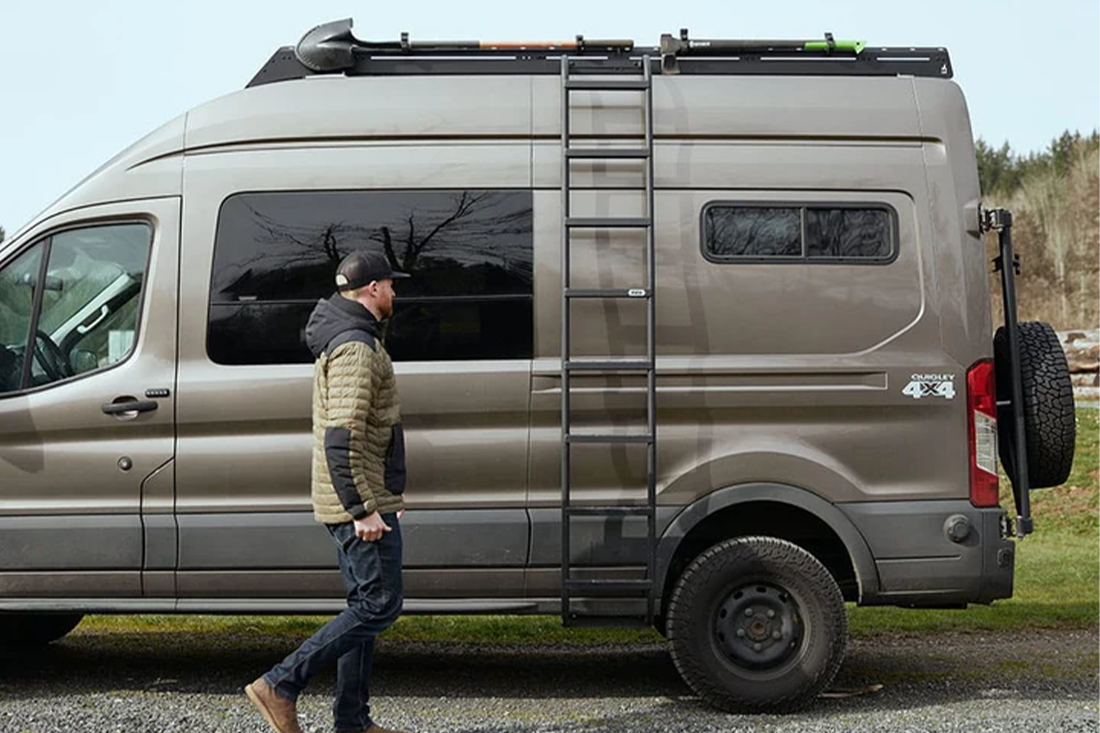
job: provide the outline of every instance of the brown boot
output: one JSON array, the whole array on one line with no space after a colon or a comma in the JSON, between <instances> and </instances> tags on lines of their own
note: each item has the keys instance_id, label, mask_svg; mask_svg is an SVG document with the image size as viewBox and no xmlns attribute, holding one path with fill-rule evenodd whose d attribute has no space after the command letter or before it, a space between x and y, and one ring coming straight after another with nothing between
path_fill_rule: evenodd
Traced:
<instances>
[{"instance_id":1,"label":"brown boot","mask_svg":"<svg viewBox=\"0 0 1100 733\"><path fill-rule=\"evenodd\" d=\"M244 688L249 699L277 733L303 733L298 721L295 702L282 697L261 677Z\"/></svg>"}]
</instances>

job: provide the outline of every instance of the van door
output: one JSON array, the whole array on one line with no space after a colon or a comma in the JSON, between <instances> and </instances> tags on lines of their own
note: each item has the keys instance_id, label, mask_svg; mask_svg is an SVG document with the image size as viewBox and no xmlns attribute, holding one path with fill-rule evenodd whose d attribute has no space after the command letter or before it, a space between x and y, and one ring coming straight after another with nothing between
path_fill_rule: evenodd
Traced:
<instances>
[{"instance_id":1,"label":"van door","mask_svg":"<svg viewBox=\"0 0 1100 733\"><path fill-rule=\"evenodd\" d=\"M525 507L532 325L532 212L529 188L438 188L476 166L495 174L486 161L501 157L525 175L530 146L431 146L419 145L274 151L255 156L196 155L187 162L184 225L187 267L181 273L180 361L176 513L180 534L177 585L181 608L318 608L317 600L344 596L330 537L314 521L310 497L312 356L301 335L316 301L334 293L336 263L355 247L384 252L395 267L413 276L397 283L396 309L384 342L395 364L408 456L408 513L402 521L406 599L496 598L521 595L529 537ZM435 189L363 189L363 181L384 181L398 170L408 175L420 170ZM322 180L331 188L310 189Z\"/></svg>"},{"instance_id":2,"label":"van door","mask_svg":"<svg viewBox=\"0 0 1100 733\"><path fill-rule=\"evenodd\" d=\"M147 479L170 468L174 449L175 302L179 216L179 199L170 198L90 208L55 217L10 245L0 257L0 538L0 604L20 606L11 599L136 597L142 595L142 566L146 553L142 517L142 488ZM171 517L171 489L162 511ZM160 558L170 567L175 558Z\"/></svg>"}]
</instances>

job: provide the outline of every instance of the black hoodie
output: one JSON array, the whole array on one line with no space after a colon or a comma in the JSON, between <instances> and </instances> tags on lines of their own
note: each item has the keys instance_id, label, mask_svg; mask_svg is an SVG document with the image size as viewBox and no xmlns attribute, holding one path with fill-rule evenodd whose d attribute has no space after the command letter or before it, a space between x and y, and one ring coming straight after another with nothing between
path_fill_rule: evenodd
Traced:
<instances>
[{"instance_id":1,"label":"black hoodie","mask_svg":"<svg viewBox=\"0 0 1100 733\"><path fill-rule=\"evenodd\" d=\"M346 298L337 293L327 299L320 300L308 319L305 329L305 341L315 359L320 357L322 353L331 353L337 346L351 340L363 340L377 351L376 342L382 341L382 326L372 313L360 303ZM343 334L350 335L342 339L335 339Z\"/></svg>"}]
</instances>

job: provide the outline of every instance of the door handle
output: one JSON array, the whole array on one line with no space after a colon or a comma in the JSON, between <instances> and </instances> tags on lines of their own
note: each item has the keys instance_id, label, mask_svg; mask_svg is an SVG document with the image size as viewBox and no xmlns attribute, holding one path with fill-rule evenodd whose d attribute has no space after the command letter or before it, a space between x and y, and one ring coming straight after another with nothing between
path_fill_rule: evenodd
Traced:
<instances>
[{"instance_id":1,"label":"door handle","mask_svg":"<svg viewBox=\"0 0 1100 733\"><path fill-rule=\"evenodd\" d=\"M102 322L106 318L109 313L109 309L107 305L103 305L98 313L93 314L92 322L85 324L80 324L75 328L80 335L85 335Z\"/></svg>"},{"instance_id":2,"label":"door handle","mask_svg":"<svg viewBox=\"0 0 1100 733\"><path fill-rule=\"evenodd\" d=\"M155 401L143 401L132 400L126 401L107 403L103 404L101 408L104 413L110 415L124 415L127 413L136 413L152 411L158 409L159 404Z\"/></svg>"}]
</instances>

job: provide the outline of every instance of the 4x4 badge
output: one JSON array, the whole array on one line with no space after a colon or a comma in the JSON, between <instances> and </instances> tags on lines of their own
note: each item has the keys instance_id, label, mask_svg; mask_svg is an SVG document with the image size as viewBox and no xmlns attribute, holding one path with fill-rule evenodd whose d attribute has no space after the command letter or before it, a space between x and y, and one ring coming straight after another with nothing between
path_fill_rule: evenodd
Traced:
<instances>
[{"instance_id":1,"label":"4x4 badge","mask_svg":"<svg viewBox=\"0 0 1100 733\"><path fill-rule=\"evenodd\" d=\"M932 397L937 397L945 399L953 399L956 394L954 379L954 375L921 375L913 374L912 379L901 392L905 395L917 399Z\"/></svg>"}]
</instances>

